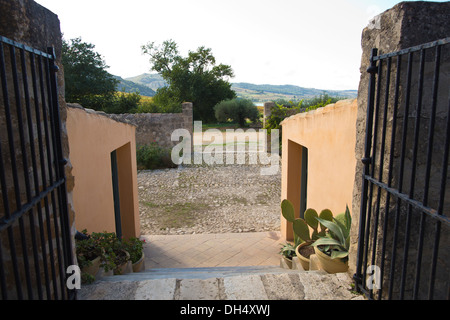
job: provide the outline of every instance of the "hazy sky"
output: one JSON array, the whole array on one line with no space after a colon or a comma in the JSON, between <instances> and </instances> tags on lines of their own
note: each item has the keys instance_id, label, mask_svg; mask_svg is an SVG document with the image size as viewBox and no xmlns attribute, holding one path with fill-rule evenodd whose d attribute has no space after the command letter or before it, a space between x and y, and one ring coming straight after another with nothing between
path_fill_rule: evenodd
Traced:
<instances>
[{"instance_id":1,"label":"hazy sky","mask_svg":"<svg viewBox=\"0 0 450 320\"><path fill-rule=\"evenodd\" d=\"M186 55L189 50L194 51L200 46L211 48L217 62L231 65L235 75L230 82L249 82L259 84L288 84L321 89L357 89L360 75L359 71L361 56L361 34L371 18L400 2L393 0L214 0L34 0L59 16L62 31L66 40L80 36L84 42L92 43L110 67L108 72L125 78L151 71L148 57L141 54L141 46L149 42L161 43L171 38L178 43L181 54Z\"/></svg>"}]
</instances>

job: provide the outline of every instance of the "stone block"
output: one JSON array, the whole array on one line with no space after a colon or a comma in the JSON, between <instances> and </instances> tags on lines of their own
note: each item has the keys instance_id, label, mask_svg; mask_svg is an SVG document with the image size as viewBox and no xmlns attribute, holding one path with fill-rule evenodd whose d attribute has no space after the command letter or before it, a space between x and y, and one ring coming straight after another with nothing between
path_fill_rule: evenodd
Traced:
<instances>
[{"instance_id":1,"label":"stone block","mask_svg":"<svg viewBox=\"0 0 450 320\"><path fill-rule=\"evenodd\" d=\"M234 277L224 278L224 288L227 301L228 300L267 300L268 298L263 284L259 275L252 275L250 276L238 276Z\"/></svg>"},{"instance_id":2,"label":"stone block","mask_svg":"<svg viewBox=\"0 0 450 320\"><path fill-rule=\"evenodd\" d=\"M314 254L310 256L310 269L311 271L318 270L322 270L322 268L318 258L317 255Z\"/></svg>"}]
</instances>

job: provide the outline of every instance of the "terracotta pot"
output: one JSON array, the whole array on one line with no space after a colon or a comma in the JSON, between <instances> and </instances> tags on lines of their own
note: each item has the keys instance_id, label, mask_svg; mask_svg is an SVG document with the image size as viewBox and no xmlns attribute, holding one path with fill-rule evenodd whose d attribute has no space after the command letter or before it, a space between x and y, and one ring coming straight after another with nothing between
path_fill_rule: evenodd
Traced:
<instances>
[{"instance_id":1,"label":"terracotta pot","mask_svg":"<svg viewBox=\"0 0 450 320\"><path fill-rule=\"evenodd\" d=\"M292 260L289 259L284 256L282 256L282 257L286 264L289 269L292 269Z\"/></svg>"},{"instance_id":2,"label":"terracotta pot","mask_svg":"<svg viewBox=\"0 0 450 320\"><path fill-rule=\"evenodd\" d=\"M132 272L131 263L131 261L129 261L130 257L129 253L127 251L123 250L122 251L126 253L127 259L128 260L124 263L118 266L117 267L114 271L114 275L121 275Z\"/></svg>"},{"instance_id":3,"label":"terracotta pot","mask_svg":"<svg viewBox=\"0 0 450 320\"><path fill-rule=\"evenodd\" d=\"M298 245L295 251L297 256L298 257L300 262L302 266L305 271L308 271L310 266L310 259L305 257L304 256L300 254L299 249L301 248L309 245L310 244L305 242L299 245Z\"/></svg>"},{"instance_id":4,"label":"terracotta pot","mask_svg":"<svg viewBox=\"0 0 450 320\"><path fill-rule=\"evenodd\" d=\"M144 270L145 268L145 256L143 251L140 259L136 262L132 264L132 268L133 272L139 272Z\"/></svg>"},{"instance_id":5,"label":"terracotta pot","mask_svg":"<svg viewBox=\"0 0 450 320\"><path fill-rule=\"evenodd\" d=\"M100 257L100 255L93 260L91 260L91 265L83 268L81 271L85 273L89 274L95 277L97 273L99 270L101 262Z\"/></svg>"},{"instance_id":6,"label":"terracotta pot","mask_svg":"<svg viewBox=\"0 0 450 320\"><path fill-rule=\"evenodd\" d=\"M343 263L341 259L333 259L318 249L318 247L314 247L315 252L321 265L323 270L329 273L339 273L346 272L348 269L348 261L344 262Z\"/></svg>"}]
</instances>

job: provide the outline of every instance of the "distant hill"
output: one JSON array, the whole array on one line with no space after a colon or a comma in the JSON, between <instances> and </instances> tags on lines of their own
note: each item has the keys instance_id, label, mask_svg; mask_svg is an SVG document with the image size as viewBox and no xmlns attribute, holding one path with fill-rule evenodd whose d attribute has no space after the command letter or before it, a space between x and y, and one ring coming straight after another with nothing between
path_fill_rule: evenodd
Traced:
<instances>
[{"instance_id":1,"label":"distant hill","mask_svg":"<svg viewBox=\"0 0 450 320\"><path fill-rule=\"evenodd\" d=\"M274 85L264 84L260 85L248 83L232 83L232 88L238 97L249 99L256 103L261 103L269 101L273 101L278 99L297 100L312 98L323 94L327 94L334 97L357 98L357 90L327 90L311 88L306 88L293 85ZM134 83L138 85L143 86L155 91L159 88L167 85L166 81L158 74L151 74L145 73L134 77L126 78L125 81Z\"/></svg>"},{"instance_id":2,"label":"distant hill","mask_svg":"<svg viewBox=\"0 0 450 320\"><path fill-rule=\"evenodd\" d=\"M138 92L143 96L147 96L152 97L154 96L156 92L148 86L142 85L136 82L131 81L124 79L119 76L114 76L118 81L119 79L119 83L117 86L117 90L123 92Z\"/></svg>"},{"instance_id":3,"label":"distant hill","mask_svg":"<svg viewBox=\"0 0 450 320\"><path fill-rule=\"evenodd\" d=\"M130 81L150 88L156 92L157 90L158 89L167 85L167 82L163 79L161 75L157 74L151 74L146 73L133 77L127 78L124 80Z\"/></svg>"},{"instance_id":4,"label":"distant hill","mask_svg":"<svg viewBox=\"0 0 450 320\"><path fill-rule=\"evenodd\" d=\"M357 96L357 90L327 90L311 88L306 88L293 85L273 85L265 84L259 85L248 83L233 83L232 88L236 93L238 97L246 98L258 103L277 100L279 99L296 100L306 99L316 97L325 94L335 97L356 98Z\"/></svg>"}]
</instances>

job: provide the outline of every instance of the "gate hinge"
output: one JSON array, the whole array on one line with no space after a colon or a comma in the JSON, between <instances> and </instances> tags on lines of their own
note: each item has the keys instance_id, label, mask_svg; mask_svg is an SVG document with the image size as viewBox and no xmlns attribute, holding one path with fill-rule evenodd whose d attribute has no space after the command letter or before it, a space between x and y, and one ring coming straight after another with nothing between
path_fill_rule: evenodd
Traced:
<instances>
[{"instance_id":1,"label":"gate hinge","mask_svg":"<svg viewBox=\"0 0 450 320\"><path fill-rule=\"evenodd\" d=\"M370 66L367 70L368 73L373 74L378 73L378 66Z\"/></svg>"},{"instance_id":2,"label":"gate hinge","mask_svg":"<svg viewBox=\"0 0 450 320\"><path fill-rule=\"evenodd\" d=\"M372 158L370 157L368 158L362 158L361 160L364 165L372 164L371 163Z\"/></svg>"}]
</instances>

